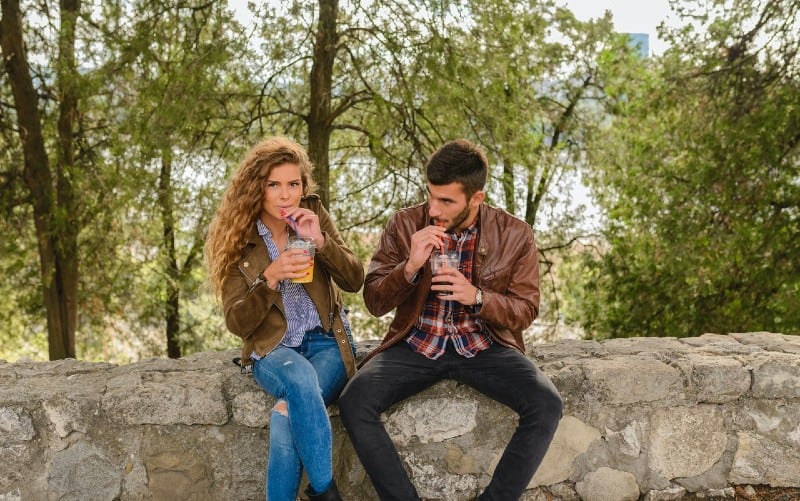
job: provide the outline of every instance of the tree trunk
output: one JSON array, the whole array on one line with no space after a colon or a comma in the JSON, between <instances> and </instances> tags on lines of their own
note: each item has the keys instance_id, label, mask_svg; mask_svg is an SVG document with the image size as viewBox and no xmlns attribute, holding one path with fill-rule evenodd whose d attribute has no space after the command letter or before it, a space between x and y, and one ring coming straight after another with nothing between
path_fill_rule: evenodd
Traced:
<instances>
[{"instance_id":1,"label":"tree trunk","mask_svg":"<svg viewBox=\"0 0 800 501\"><path fill-rule=\"evenodd\" d=\"M309 155L315 166L315 173L314 177L318 185L318 192L324 206L328 207L330 194L329 174L330 170L329 159L329 151L332 123L333 119L331 109L332 83L333 66L337 50L338 41L337 26L338 0L319 0L319 16L313 54L313 61L310 78L310 112L307 120L309 141L308 148Z\"/></svg>"},{"instance_id":2,"label":"tree trunk","mask_svg":"<svg viewBox=\"0 0 800 501\"><path fill-rule=\"evenodd\" d=\"M175 241L174 205L171 181L172 161L172 155L168 148L162 151L162 158L158 192L159 205L161 210L163 233L163 258L166 287L166 297L164 307L166 326L167 352L169 358L181 358L181 351L178 341L180 322L179 302L180 298L180 277L176 256Z\"/></svg>"},{"instance_id":3,"label":"tree trunk","mask_svg":"<svg viewBox=\"0 0 800 501\"><path fill-rule=\"evenodd\" d=\"M78 127L78 117L77 72L75 54L76 25L81 4L80 0L61 0L60 8L61 24L59 36L58 77L61 96L57 126L59 139L59 148L56 181L56 206L69 217L56 218L57 252L57 268L62 288L60 292L66 315L68 356L75 358L75 331L77 326L79 265L78 235L82 226L77 208L73 183L73 172L76 168L74 151L75 139L75 131Z\"/></svg>"},{"instance_id":4,"label":"tree trunk","mask_svg":"<svg viewBox=\"0 0 800 501\"><path fill-rule=\"evenodd\" d=\"M554 156L550 155L548 163L542 169L538 185L534 191L533 177L529 176L525 219L531 226L535 226L540 205L549 188L552 179L558 170L554 163ZM548 149L551 154L558 150L562 139L562 135L567 129L568 123L572 118L577 106L582 98L586 89L591 85L593 77L590 75L584 79L583 83L569 99L568 103L554 127Z\"/></svg>"},{"instance_id":5,"label":"tree trunk","mask_svg":"<svg viewBox=\"0 0 800 501\"><path fill-rule=\"evenodd\" d=\"M502 185L505 199L506 210L512 214L516 214L515 183L515 176L513 170L513 163L510 159L502 159L503 163Z\"/></svg>"},{"instance_id":6,"label":"tree trunk","mask_svg":"<svg viewBox=\"0 0 800 501\"><path fill-rule=\"evenodd\" d=\"M77 305L77 256L75 244L79 228L68 223L66 218L73 215L72 207L58 207L54 191L53 180L42 131L37 95L29 70L22 35L22 17L17 0L0 0L3 15L0 19L0 44L3 54L3 61L12 91L24 157L24 179L30 193L39 253L43 300L46 311L48 334L49 356L51 360L75 357L75 333ZM59 174L59 198L70 198L68 189L61 193L63 181L69 184L69 179ZM70 11L61 14L69 18Z\"/></svg>"}]
</instances>

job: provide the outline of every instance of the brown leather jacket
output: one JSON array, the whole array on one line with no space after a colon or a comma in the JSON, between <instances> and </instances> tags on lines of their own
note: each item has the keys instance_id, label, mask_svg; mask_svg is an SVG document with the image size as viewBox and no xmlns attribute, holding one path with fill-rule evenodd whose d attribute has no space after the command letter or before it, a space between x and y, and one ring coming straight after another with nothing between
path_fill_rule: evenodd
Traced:
<instances>
[{"instance_id":1,"label":"brown leather jacket","mask_svg":"<svg viewBox=\"0 0 800 501\"><path fill-rule=\"evenodd\" d=\"M253 351L262 356L274 349L280 342L286 332L287 324L280 292L270 288L262 278L262 272L271 262L266 246L254 225L239 262L230 267L223 282L222 300L226 324L229 330L244 340L242 351L242 365L253 363L250 356ZM300 206L314 211L319 217L321 230L325 238L325 245L315 251L315 268L312 282L303 285L316 306L324 329L328 331L333 330L349 377L355 373L355 363L351 345L340 316L342 301L338 286L349 292L356 292L363 285L364 273L362 263L345 244L317 195L309 195L301 201Z\"/></svg>"},{"instance_id":2,"label":"brown leather jacket","mask_svg":"<svg viewBox=\"0 0 800 501\"><path fill-rule=\"evenodd\" d=\"M522 330L528 328L538 314L540 295L538 254L532 229L527 223L500 209L483 204L479 208L478 232L472 283L483 290L483 304L476 314L482 321L495 341L525 353ZM383 341L362 363L366 363L372 356L404 339L422 311L431 285L432 273L428 262L411 284L404 276L404 267L410 251L411 235L429 224L428 205L426 203L401 210L392 217L383 234L368 269L363 294L367 308L373 315L382 316L397 307L395 316Z\"/></svg>"}]
</instances>

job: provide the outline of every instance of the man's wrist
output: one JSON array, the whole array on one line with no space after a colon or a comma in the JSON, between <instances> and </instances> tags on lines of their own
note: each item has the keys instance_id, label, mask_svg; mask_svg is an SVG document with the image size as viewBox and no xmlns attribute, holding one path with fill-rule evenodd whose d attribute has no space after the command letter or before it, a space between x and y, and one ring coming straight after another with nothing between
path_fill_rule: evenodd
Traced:
<instances>
[{"instance_id":1,"label":"man's wrist","mask_svg":"<svg viewBox=\"0 0 800 501\"><path fill-rule=\"evenodd\" d=\"M473 306L474 306L476 310L481 308L480 307L482 306L483 302L483 293L481 289L477 287L476 286L476 291L475 293Z\"/></svg>"},{"instance_id":2,"label":"man's wrist","mask_svg":"<svg viewBox=\"0 0 800 501\"><path fill-rule=\"evenodd\" d=\"M409 284L415 282L420 269L412 269L409 261L406 261L403 269L405 278Z\"/></svg>"}]
</instances>

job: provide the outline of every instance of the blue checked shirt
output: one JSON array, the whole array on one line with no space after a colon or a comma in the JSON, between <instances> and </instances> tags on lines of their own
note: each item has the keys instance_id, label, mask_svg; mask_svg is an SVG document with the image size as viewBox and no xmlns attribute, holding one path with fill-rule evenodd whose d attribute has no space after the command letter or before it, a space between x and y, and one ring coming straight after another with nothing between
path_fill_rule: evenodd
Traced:
<instances>
[{"instance_id":1,"label":"blue checked shirt","mask_svg":"<svg viewBox=\"0 0 800 501\"><path fill-rule=\"evenodd\" d=\"M279 283L279 287L284 307L284 311L287 321L287 330L280 344L290 347L296 347L300 345L306 332L322 325L317 308L304 288L302 284L294 283L289 280L284 280ZM265 242L271 260L276 260L280 253L272 237L272 232L257 218L257 229L259 234Z\"/></svg>"}]
</instances>

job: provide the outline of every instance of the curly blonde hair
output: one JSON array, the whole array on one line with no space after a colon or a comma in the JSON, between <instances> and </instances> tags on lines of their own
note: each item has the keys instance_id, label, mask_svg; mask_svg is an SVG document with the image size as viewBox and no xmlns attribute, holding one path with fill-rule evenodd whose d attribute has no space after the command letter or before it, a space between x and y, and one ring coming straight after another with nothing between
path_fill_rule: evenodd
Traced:
<instances>
[{"instance_id":1,"label":"curly blonde hair","mask_svg":"<svg viewBox=\"0 0 800 501\"><path fill-rule=\"evenodd\" d=\"M262 201L265 191L265 185L273 168L287 163L299 165L304 197L317 189L311 175L313 166L304 148L297 143L285 137L271 137L258 143L245 155L225 192L221 203L210 225L205 245L205 258L209 273L209 282L217 297L221 295L223 281L227 270L239 260L252 227L262 211Z\"/></svg>"}]
</instances>

